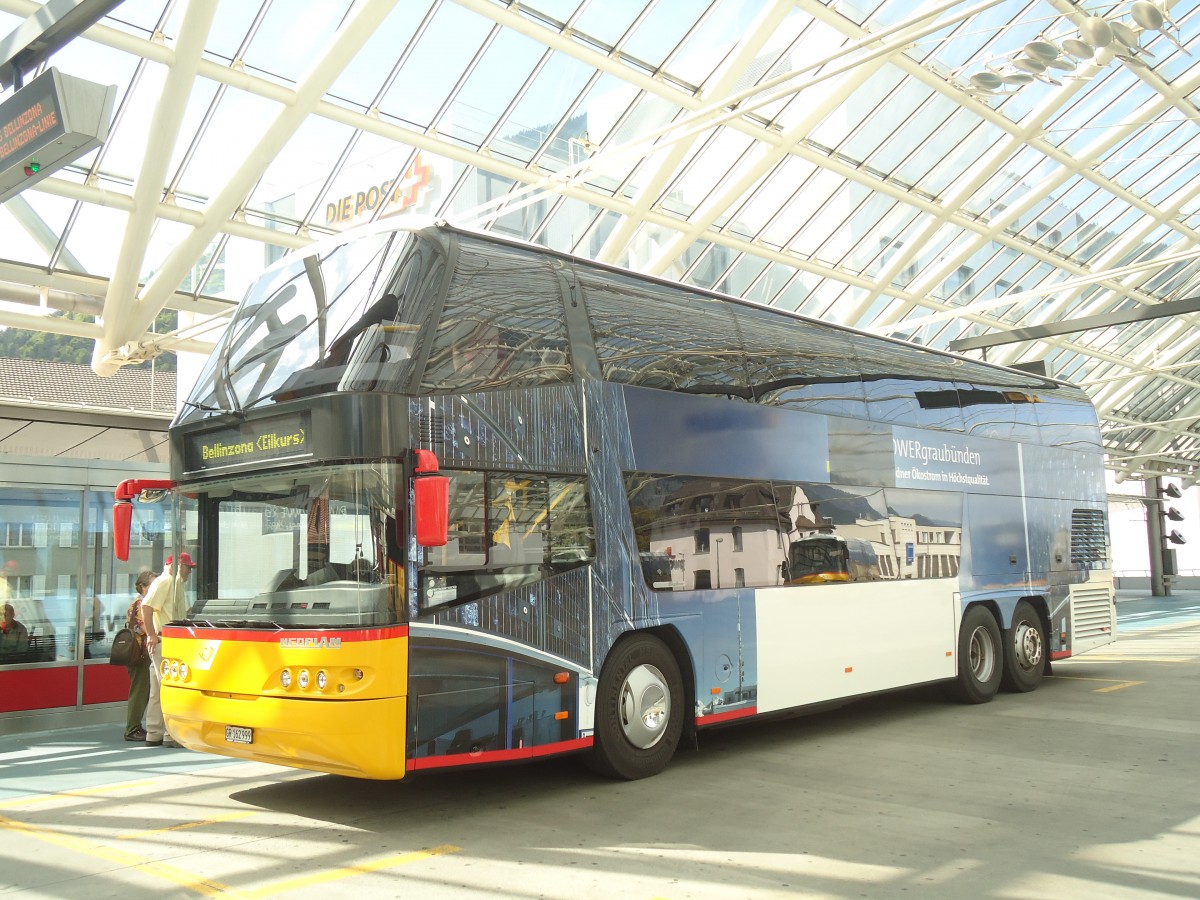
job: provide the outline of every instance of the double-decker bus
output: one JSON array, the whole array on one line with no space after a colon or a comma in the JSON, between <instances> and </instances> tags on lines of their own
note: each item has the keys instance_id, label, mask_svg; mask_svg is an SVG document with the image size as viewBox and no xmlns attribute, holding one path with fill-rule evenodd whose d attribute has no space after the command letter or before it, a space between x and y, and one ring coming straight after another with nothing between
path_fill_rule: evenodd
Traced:
<instances>
[{"instance_id":1,"label":"double-decker bus","mask_svg":"<svg viewBox=\"0 0 1200 900\"><path fill-rule=\"evenodd\" d=\"M165 627L162 702L170 733L191 749L365 778L398 779L423 770L581 752L597 771L629 780L661 772L682 741L712 726L937 681L969 703L1037 687L1052 661L1113 641L1115 616L1100 439L1094 410L1080 389L1041 375L980 363L489 235L433 224L347 233L280 260L249 289L172 426L170 483L125 482L116 492L117 553L148 489L170 487L176 508L173 547L195 559L189 617ZM845 550L846 578L806 578L795 571L814 534ZM848 574L871 553L874 576Z\"/></svg>"}]
</instances>

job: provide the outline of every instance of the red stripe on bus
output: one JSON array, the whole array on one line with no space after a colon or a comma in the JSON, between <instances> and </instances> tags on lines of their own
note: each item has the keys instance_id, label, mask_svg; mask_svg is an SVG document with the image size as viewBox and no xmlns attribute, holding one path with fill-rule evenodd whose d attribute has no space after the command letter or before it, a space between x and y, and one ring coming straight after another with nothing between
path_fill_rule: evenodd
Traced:
<instances>
[{"instance_id":1,"label":"red stripe on bus","mask_svg":"<svg viewBox=\"0 0 1200 900\"><path fill-rule=\"evenodd\" d=\"M695 722L697 726L701 726L719 723L753 716L758 714L756 706L751 706L746 708L719 713L704 716L696 718Z\"/></svg>"},{"instance_id":2,"label":"red stripe on bus","mask_svg":"<svg viewBox=\"0 0 1200 900\"><path fill-rule=\"evenodd\" d=\"M409 771L486 763L529 759L590 748L593 744L593 737L586 737L566 741L521 748L491 751L481 751L477 753L463 753L433 757L424 757L408 760L406 767Z\"/></svg>"},{"instance_id":3,"label":"red stripe on bus","mask_svg":"<svg viewBox=\"0 0 1200 900\"><path fill-rule=\"evenodd\" d=\"M407 637L410 631L407 625L351 630L298 630L286 629L266 631L258 629L197 628L188 626L168 625L163 628L164 636L176 638L187 637L205 640L224 640L250 642L277 642L282 638L339 638L343 643L364 642Z\"/></svg>"},{"instance_id":4,"label":"red stripe on bus","mask_svg":"<svg viewBox=\"0 0 1200 900\"><path fill-rule=\"evenodd\" d=\"M1072 656L1071 651L1052 651L1050 654L1050 660L1056 660L1068 658Z\"/></svg>"}]
</instances>

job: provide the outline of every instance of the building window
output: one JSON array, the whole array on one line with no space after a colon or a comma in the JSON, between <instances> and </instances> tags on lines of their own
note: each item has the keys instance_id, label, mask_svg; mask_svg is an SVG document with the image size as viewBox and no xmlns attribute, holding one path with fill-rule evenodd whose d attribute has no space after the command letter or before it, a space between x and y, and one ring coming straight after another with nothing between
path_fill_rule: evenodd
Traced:
<instances>
[{"instance_id":1,"label":"building window","mask_svg":"<svg viewBox=\"0 0 1200 900\"><path fill-rule=\"evenodd\" d=\"M704 569L694 571L694 589L709 589L712 587L711 574L710 570Z\"/></svg>"},{"instance_id":2,"label":"building window","mask_svg":"<svg viewBox=\"0 0 1200 900\"><path fill-rule=\"evenodd\" d=\"M735 576L735 587L741 588L746 586L745 571L743 568L735 568L734 572Z\"/></svg>"},{"instance_id":3,"label":"building window","mask_svg":"<svg viewBox=\"0 0 1200 900\"><path fill-rule=\"evenodd\" d=\"M695 541L695 553L709 553L709 545L710 531L706 528L696 529L694 533Z\"/></svg>"},{"instance_id":4,"label":"building window","mask_svg":"<svg viewBox=\"0 0 1200 900\"><path fill-rule=\"evenodd\" d=\"M64 522L59 524L59 546L65 548L73 548L79 546L79 537L80 527L79 523L68 523Z\"/></svg>"},{"instance_id":5,"label":"building window","mask_svg":"<svg viewBox=\"0 0 1200 900\"><path fill-rule=\"evenodd\" d=\"M734 552L739 552L743 551L743 531L741 526L733 526L732 530L733 548Z\"/></svg>"},{"instance_id":6,"label":"building window","mask_svg":"<svg viewBox=\"0 0 1200 900\"><path fill-rule=\"evenodd\" d=\"M0 545L11 547L32 547L34 544L33 540L34 526L32 522L8 522L0 525Z\"/></svg>"},{"instance_id":7,"label":"building window","mask_svg":"<svg viewBox=\"0 0 1200 900\"><path fill-rule=\"evenodd\" d=\"M29 598L32 594L32 587L31 576L7 576L3 580L7 588L7 595L10 599Z\"/></svg>"}]
</instances>

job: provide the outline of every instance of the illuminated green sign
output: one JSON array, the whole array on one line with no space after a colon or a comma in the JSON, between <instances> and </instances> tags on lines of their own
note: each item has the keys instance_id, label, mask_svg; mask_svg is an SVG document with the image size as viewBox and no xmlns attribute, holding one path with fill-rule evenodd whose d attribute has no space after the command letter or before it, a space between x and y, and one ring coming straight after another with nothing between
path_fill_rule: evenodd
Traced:
<instances>
[{"instance_id":1,"label":"illuminated green sign","mask_svg":"<svg viewBox=\"0 0 1200 900\"><path fill-rule=\"evenodd\" d=\"M117 86L103 86L60 73L52 67L27 84L0 105L0 203L6 200L101 145L107 137Z\"/></svg>"},{"instance_id":2,"label":"illuminated green sign","mask_svg":"<svg viewBox=\"0 0 1200 900\"><path fill-rule=\"evenodd\" d=\"M200 472L249 463L312 455L311 419L309 413L305 412L296 417L278 418L243 423L239 426L185 437L184 454L186 472Z\"/></svg>"}]
</instances>

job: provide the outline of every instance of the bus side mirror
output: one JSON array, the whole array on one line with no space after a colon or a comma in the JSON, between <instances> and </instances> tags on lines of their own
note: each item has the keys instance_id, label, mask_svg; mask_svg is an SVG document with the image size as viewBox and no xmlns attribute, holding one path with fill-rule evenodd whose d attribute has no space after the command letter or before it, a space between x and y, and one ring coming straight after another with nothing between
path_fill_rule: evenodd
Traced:
<instances>
[{"instance_id":1,"label":"bus side mirror","mask_svg":"<svg viewBox=\"0 0 1200 900\"><path fill-rule=\"evenodd\" d=\"M423 547L438 547L448 544L449 492L449 477L427 475L416 478L414 484L414 515L416 538L418 544Z\"/></svg>"},{"instance_id":2,"label":"bus side mirror","mask_svg":"<svg viewBox=\"0 0 1200 900\"><path fill-rule=\"evenodd\" d=\"M114 490L113 524L114 534L114 554L120 561L128 561L129 556L131 524L134 499L144 502L159 502L168 495L172 485L171 481L158 479L128 479L119 483Z\"/></svg>"},{"instance_id":3,"label":"bus side mirror","mask_svg":"<svg viewBox=\"0 0 1200 900\"><path fill-rule=\"evenodd\" d=\"M129 557L131 524L133 507L131 500L119 500L114 503L113 509L114 551L116 558L122 561L128 561Z\"/></svg>"},{"instance_id":4,"label":"bus side mirror","mask_svg":"<svg viewBox=\"0 0 1200 900\"><path fill-rule=\"evenodd\" d=\"M439 471L439 465L435 454L427 450L414 450L415 463L414 494L414 513L415 535L418 545L425 547L445 546L448 542L449 496L449 479L445 476L433 474Z\"/></svg>"}]
</instances>

